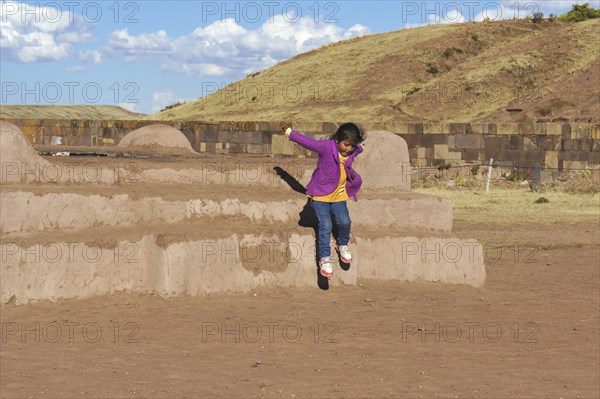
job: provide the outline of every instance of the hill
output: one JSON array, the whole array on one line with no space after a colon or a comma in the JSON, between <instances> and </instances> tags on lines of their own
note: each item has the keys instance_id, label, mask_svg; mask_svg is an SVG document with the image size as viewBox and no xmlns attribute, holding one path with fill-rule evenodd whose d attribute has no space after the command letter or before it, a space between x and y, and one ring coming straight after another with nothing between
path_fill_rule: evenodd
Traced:
<instances>
[{"instance_id":1,"label":"hill","mask_svg":"<svg viewBox=\"0 0 600 399\"><path fill-rule=\"evenodd\" d=\"M79 119L102 120L106 119L115 120L135 120L147 116L144 114L131 112L121 107L117 106L97 105L99 106L79 105L6 105L2 104L0 107L0 118L15 119Z\"/></svg>"},{"instance_id":2,"label":"hill","mask_svg":"<svg viewBox=\"0 0 600 399\"><path fill-rule=\"evenodd\" d=\"M266 70L251 75L197 101L171 107L148 117L148 119L338 121L352 120L360 122L431 121L462 122L516 122L554 119L566 116L582 120L598 120L600 116L600 40L599 36L600 20L596 19L577 23L545 20L537 24L529 20L517 20L428 26L366 36L330 44L280 63Z\"/></svg>"}]
</instances>

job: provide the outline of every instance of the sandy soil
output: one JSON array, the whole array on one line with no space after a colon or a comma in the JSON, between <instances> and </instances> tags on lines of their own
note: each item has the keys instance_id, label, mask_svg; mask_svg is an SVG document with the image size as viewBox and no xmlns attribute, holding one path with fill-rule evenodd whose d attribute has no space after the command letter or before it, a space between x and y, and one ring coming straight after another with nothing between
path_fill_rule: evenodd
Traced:
<instances>
[{"instance_id":1,"label":"sandy soil","mask_svg":"<svg viewBox=\"0 0 600 399\"><path fill-rule=\"evenodd\" d=\"M599 394L599 226L594 223L574 225L531 225L515 230L493 226L457 223L454 230L458 236L467 235L498 246L488 253L486 287L481 289L428 283L386 283L365 281L354 287L333 287L327 291L315 289L272 289L246 294L166 299L125 294L85 300L3 307L0 373L3 397L78 398L157 397L385 397L401 398L464 397L566 397L597 398Z\"/></svg>"},{"instance_id":2,"label":"sandy soil","mask_svg":"<svg viewBox=\"0 0 600 399\"><path fill-rule=\"evenodd\" d=\"M596 220L579 224L502 226L456 222L452 233L461 238L476 238L485 246L487 277L485 288L429 283L399 283L363 281L357 286L301 289L272 288L241 294L166 299L150 295L121 294L84 300L65 300L17 306L10 304L0 307L0 397L54 398L195 397L388 397L393 398L472 397L599 397L600 356L599 349L599 297L600 227ZM228 195L251 198L251 188L213 185L208 192L202 188L153 188L151 184L135 183L111 186L51 185L41 181L26 187L33 192L131 193L139 197L157 195L175 199L209 195L219 198ZM200 157L155 157L131 160L134 164L180 168L196 167ZM210 233L232 228L234 221L222 219L211 225ZM124 161L115 157L93 158L100 169ZM282 163L280 158L251 161L267 170ZM301 170L315 164L313 160L289 160ZM205 158L227 162L226 168L239 168L231 157ZM280 188L260 191L275 198L284 198ZM150 226L138 225L119 234L134 234ZM248 226L248 230L270 230L271 225ZM76 235L95 234L91 230L61 233ZM9 191L19 189L19 185L7 184L0 188ZM82 162L67 158L53 158L53 162ZM374 236L383 233L365 229L362 233ZM179 234L189 234L184 224Z\"/></svg>"}]
</instances>

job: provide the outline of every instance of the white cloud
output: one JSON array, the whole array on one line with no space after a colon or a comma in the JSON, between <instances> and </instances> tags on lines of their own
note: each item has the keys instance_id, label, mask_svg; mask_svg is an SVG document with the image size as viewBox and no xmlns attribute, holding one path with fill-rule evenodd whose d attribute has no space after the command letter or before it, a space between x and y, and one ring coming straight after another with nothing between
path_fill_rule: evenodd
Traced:
<instances>
[{"instance_id":1,"label":"white cloud","mask_svg":"<svg viewBox=\"0 0 600 399\"><path fill-rule=\"evenodd\" d=\"M0 6L0 47L3 59L7 59L23 63L29 63L42 61L66 59L70 54L72 43L79 43L89 40L92 36L90 32L91 26L80 16L55 7L34 5L22 3L1 1Z\"/></svg>"},{"instance_id":2,"label":"white cloud","mask_svg":"<svg viewBox=\"0 0 600 399\"><path fill-rule=\"evenodd\" d=\"M100 64L103 60L104 56L100 51L96 50L80 50L78 53L78 59L83 62L95 64Z\"/></svg>"},{"instance_id":3,"label":"white cloud","mask_svg":"<svg viewBox=\"0 0 600 399\"><path fill-rule=\"evenodd\" d=\"M229 71L227 69L215 64L206 64L202 63L194 64L184 64L177 62L172 61L168 61L161 64L161 70L166 71L172 71L176 72L183 73L190 76L221 76L225 75Z\"/></svg>"},{"instance_id":4,"label":"white cloud","mask_svg":"<svg viewBox=\"0 0 600 399\"><path fill-rule=\"evenodd\" d=\"M118 103L117 105L131 112L139 112L137 109L137 103Z\"/></svg>"},{"instance_id":5,"label":"white cloud","mask_svg":"<svg viewBox=\"0 0 600 399\"><path fill-rule=\"evenodd\" d=\"M414 28L428 25L437 24L444 24L463 23L465 22L465 18L461 12L457 9L453 8L448 8L447 12L443 15L433 14L426 14L426 21L422 23L409 23L405 24L405 28Z\"/></svg>"},{"instance_id":6,"label":"white cloud","mask_svg":"<svg viewBox=\"0 0 600 399\"><path fill-rule=\"evenodd\" d=\"M305 52L328 43L363 35L369 33L369 28L358 24L346 30L334 24L316 22L310 17L299 18L292 24L282 16L275 16L271 21L267 21L257 29L249 30L236 23L233 18L215 22L203 28L197 28L189 34L172 38L164 31L132 35L126 29L115 31L111 34L107 46L104 51L106 55L130 61L146 57L162 57L161 69L194 76L228 76L236 78L248 71L259 71L300 53Z\"/></svg>"},{"instance_id":7,"label":"white cloud","mask_svg":"<svg viewBox=\"0 0 600 399\"><path fill-rule=\"evenodd\" d=\"M135 36L130 35L127 28L111 32L108 41L108 48L106 52L114 56L124 55L127 61L135 61L141 56L161 54L170 54L173 50L173 43L164 30L153 33L142 34Z\"/></svg>"},{"instance_id":8,"label":"white cloud","mask_svg":"<svg viewBox=\"0 0 600 399\"><path fill-rule=\"evenodd\" d=\"M174 100L174 94L170 89L169 91L159 92L154 92L152 96L152 104L151 113L155 113L166 107L168 105L174 103L173 98Z\"/></svg>"},{"instance_id":9,"label":"white cloud","mask_svg":"<svg viewBox=\"0 0 600 399\"><path fill-rule=\"evenodd\" d=\"M344 34L344 39L349 39L355 37L357 37L369 34L369 28L365 26L360 24L356 24L348 29Z\"/></svg>"}]
</instances>

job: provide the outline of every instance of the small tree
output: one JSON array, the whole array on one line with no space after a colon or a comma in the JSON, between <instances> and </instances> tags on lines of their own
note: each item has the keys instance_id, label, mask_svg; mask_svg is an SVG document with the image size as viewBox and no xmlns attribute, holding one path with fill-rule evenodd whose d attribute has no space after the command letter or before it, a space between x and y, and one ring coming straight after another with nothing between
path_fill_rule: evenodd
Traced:
<instances>
[{"instance_id":1,"label":"small tree","mask_svg":"<svg viewBox=\"0 0 600 399\"><path fill-rule=\"evenodd\" d=\"M544 15L542 12L536 12L532 14L534 15L533 16L532 21L534 23L540 23L543 21Z\"/></svg>"},{"instance_id":2,"label":"small tree","mask_svg":"<svg viewBox=\"0 0 600 399\"><path fill-rule=\"evenodd\" d=\"M567 13L560 16L560 19L564 21L581 22L589 19L600 18L600 10L596 9L590 8L588 2L581 5L575 4L572 5L572 10Z\"/></svg>"}]
</instances>

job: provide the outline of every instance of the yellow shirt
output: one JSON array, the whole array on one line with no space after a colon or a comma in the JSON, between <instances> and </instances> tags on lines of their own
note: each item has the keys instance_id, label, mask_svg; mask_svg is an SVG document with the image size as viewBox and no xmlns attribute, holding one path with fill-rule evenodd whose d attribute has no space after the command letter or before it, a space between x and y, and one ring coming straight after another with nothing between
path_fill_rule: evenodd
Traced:
<instances>
[{"instance_id":1,"label":"yellow shirt","mask_svg":"<svg viewBox=\"0 0 600 399\"><path fill-rule=\"evenodd\" d=\"M349 198L346 191L346 184L347 176L344 165L348 157L345 157L339 154L340 164L340 179L338 185L334 191L330 194L323 196L312 196L311 198L315 201L326 202L331 203L336 202L340 202L348 200Z\"/></svg>"}]
</instances>

